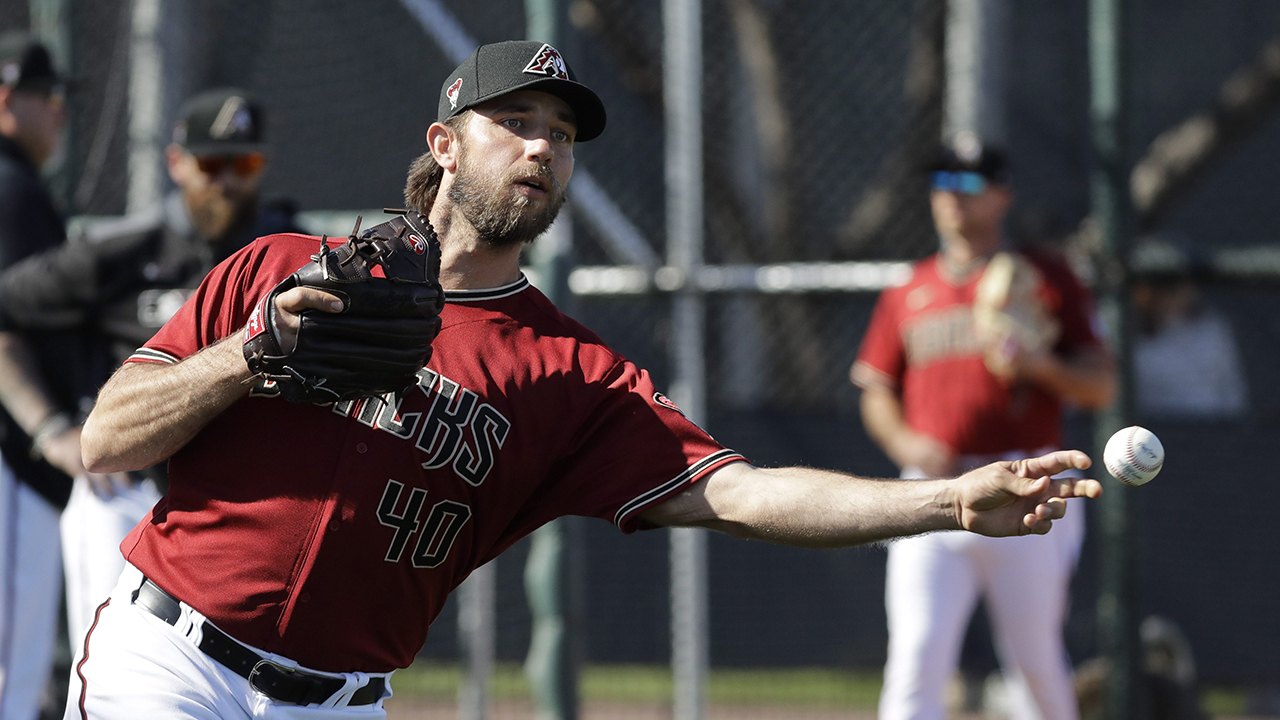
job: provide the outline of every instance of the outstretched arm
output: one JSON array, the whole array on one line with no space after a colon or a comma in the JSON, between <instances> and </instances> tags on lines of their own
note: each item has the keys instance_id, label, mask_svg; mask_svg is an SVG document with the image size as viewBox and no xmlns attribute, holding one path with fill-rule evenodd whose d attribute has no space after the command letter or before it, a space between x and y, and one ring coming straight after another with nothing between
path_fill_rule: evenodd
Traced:
<instances>
[{"instance_id":1,"label":"outstretched arm","mask_svg":"<svg viewBox=\"0 0 1280 720\"><path fill-rule=\"evenodd\" d=\"M1071 469L1088 469L1091 460L1080 451L1061 451L1037 458L988 465L951 480L892 480L863 478L834 472L802 468L760 469L741 462L721 468L676 497L645 512L645 520L659 525L707 527L735 536L806 547L840 547L939 530L963 529L990 536L1044 534L1066 510L1065 497L1099 497L1102 486L1095 480L1049 477Z\"/></svg>"},{"instance_id":2,"label":"outstretched arm","mask_svg":"<svg viewBox=\"0 0 1280 720\"><path fill-rule=\"evenodd\" d=\"M81 442L84 462L89 470L102 473L139 469L164 461L184 446L211 420L250 391L252 378L244 357L241 333L236 332L178 363L170 365L131 363L120 368L102 388L94 408L86 421ZM341 309L341 302L335 296L309 288L294 288L275 297L282 343L292 346L298 325L298 313L307 308L335 312Z\"/></svg>"}]
</instances>

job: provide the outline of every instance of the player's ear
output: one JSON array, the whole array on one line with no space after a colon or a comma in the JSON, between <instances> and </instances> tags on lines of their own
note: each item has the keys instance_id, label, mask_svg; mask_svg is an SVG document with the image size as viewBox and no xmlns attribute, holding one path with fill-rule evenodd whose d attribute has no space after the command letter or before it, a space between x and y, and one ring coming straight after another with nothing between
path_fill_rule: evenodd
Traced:
<instances>
[{"instance_id":1,"label":"player's ear","mask_svg":"<svg viewBox=\"0 0 1280 720\"><path fill-rule=\"evenodd\" d=\"M171 143L166 147L165 152L167 167L170 176L174 183L181 187L184 183L186 175L186 168L183 167L182 161L186 152L181 146Z\"/></svg>"},{"instance_id":2,"label":"player's ear","mask_svg":"<svg viewBox=\"0 0 1280 720\"><path fill-rule=\"evenodd\" d=\"M438 164L445 170L451 172L456 172L460 147L460 140L454 130L445 124L437 122L428 127L427 140L429 149Z\"/></svg>"}]
</instances>

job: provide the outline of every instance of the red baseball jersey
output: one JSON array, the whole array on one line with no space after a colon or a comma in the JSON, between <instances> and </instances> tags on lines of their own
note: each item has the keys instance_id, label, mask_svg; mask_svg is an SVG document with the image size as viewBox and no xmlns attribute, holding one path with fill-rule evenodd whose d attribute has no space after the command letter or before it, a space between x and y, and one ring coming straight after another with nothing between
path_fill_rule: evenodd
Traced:
<instances>
[{"instance_id":1,"label":"red baseball jersey","mask_svg":"<svg viewBox=\"0 0 1280 720\"><path fill-rule=\"evenodd\" d=\"M943 441L959 454L989 454L1061 446L1061 403L1057 396L1037 385L1009 385L994 376L985 366L982 347L974 331L972 306L980 272L957 285L940 275L939 258L935 256L916 263L911 280L904 286L885 290L879 298L852 372L855 383L862 387L885 386L900 393L905 420L911 428ZM1101 345L1091 325L1093 310L1092 298L1064 262L1040 253L1024 254L1043 275L1039 295L1046 308L1061 323L1061 333L1053 351L1066 357L1088 346Z\"/></svg>"},{"instance_id":2,"label":"red baseball jersey","mask_svg":"<svg viewBox=\"0 0 1280 720\"><path fill-rule=\"evenodd\" d=\"M630 533L643 526L638 514L671 497L713 470L744 458L718 444L656 390L648 374L608 348L596 335L563 314L523 278L503 288L448 293L433 357L403 401L388 397L321 406L288 403L263 384L218 416L169 461L170 491L122 543L123 555L162 588L187 602L235 638L318 670L382 672L410 665L447 596L468 574L547 521L569 514L604 518ZM320 239L297 234L263 237L213 270L190 300L130 361L174 363L245 327L256 305L281 279L308 262Z\"/></svg>"}]
</instances>

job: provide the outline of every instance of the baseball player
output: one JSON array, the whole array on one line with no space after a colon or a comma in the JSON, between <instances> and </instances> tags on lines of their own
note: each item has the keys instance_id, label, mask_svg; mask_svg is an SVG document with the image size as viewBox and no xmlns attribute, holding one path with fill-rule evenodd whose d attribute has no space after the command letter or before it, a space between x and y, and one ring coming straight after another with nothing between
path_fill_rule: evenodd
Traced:
<instances>
[{"instance_id":1,"label":"baseball player","mask_svg":"<svg viewBox=\"0 0 1280 720\"><path fill-rule=\"evenodd\" d=\"M96 223L54 250L30 256L0 274L0 326L38 332L69 328L85 333L94 352L84 379L95 389L188 299L210 268L261 235L295 230L291 215L278 206L259 207L258 190L264 168L263 112L259 104L239 88L218 88L198 94L183 104L166 159L176 189L153 207L127 217ZM71 646L77 646L96 608L115 584L125 563L117 547L131 528L147 514L167 483L163 464L133 474L105 477L96 485L83 478L75 483L60 522Z\"/></svg>"},{"instance_id":2,"label":"baseball player","mask_svg":"<svg viewBox=\"0 0 1280 720\"><path fill-rule=\"evenodd\" d=\"M1111 361L1091 328L1091 299L1063 262L1048 256L1003 252L1001 226L1012 200L1004 155L964 136L943 152L932 174L932 208L941 243L941 252L918 263L908 284L882 293L850 376L862 390L861 406L865 429L909 478L945 477L995 460L1031 457L1061 446L1060 414L1064 402L1090 409L1109 404L1114 381ZM996 539L961 533L940 533L896 541L889 546L886 597L890 642L878 717L882 720L942 720L944 687L956 668L965 629L980 594L986 599L1000 658L1018 720L1075 720L1077 712L1062 635L1069 581L1083 535L1083 513L1073 511L1052 536Z\"/></svg>"},{"instance_id":3,"label":"baseball player","mask_svg":"<svg viewBox=\"0 0 1280 720\"><path fill-rule=\"evenodd\" d=\"M809 469L759 470L700 430L655 388L651 378L549 303L519 272L519 253L554 220L573 170L575 145L603 132L606 114L597 94L577 81L557 49L537 42L505 42L482 46L445 80L427 137L428 151L409 168L405 214L339 246L299 234L263 237L213 270L190 301L104 386L85 432L85 460L96 472L146 466L169 457L171 490L121 545L128 564L110 598L100 607L75 664L66 718L381 718L393 671L411 664L448 595L468 574L551 518L572 514L603 518L625 531L693 524L766 540L814 546L844 545L942 527L996 534L1042 533L1065 511L1065 497L1099 495L1095 480L1051 482L1047 475L1089 465L1087 456L1074 450L1015 464L991 464L957 480L916 483L865 479ZM307 372L323 339L371 323L376 334L397 334L375 314L344 329L336 318L360 310L363 278L383 274L429 305L431 277L415 282L396 268L417 265L435 249L445 296L428 361L405 390L351 400L339 382ZM376 347L334 360L336 379L384 351ZM321 404L288 401L326 394L343 399ZM397 353L373 368L400 367ZM408 348L420 337L386 342Z\"/></svg>"}]
</instances>

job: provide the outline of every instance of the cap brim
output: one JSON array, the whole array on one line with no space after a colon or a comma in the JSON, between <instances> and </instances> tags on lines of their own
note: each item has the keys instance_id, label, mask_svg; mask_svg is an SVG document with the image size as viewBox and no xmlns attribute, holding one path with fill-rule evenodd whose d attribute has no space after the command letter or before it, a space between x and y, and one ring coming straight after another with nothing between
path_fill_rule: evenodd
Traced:
<instances>
[{"instance_id":1,"label":"cap brim","mask_svg":"<svg viewBox=\"0 0 1280 720\"><path fill-rule=\"evenodd\" d=\"M545 92L560 98L566 102L574 113L577 127L575 142L586 142L599 136L606 127L607 117L603 103L591 89L576 81L557 78L540 78L517 86L505 88L500 92L478 98L465 106L457 109L450 115L455 115L467 109L504 95L521 90L531 90Z\"/></svg>"},{"instance_id":2,"label":"cap brim","mask_svg":"<svg viewBox=\"0 0 1280 720\"><path fill-rule=\"evenodd\" d=\"M197 156L209 156L220 155L224 156L235 155L244 155L254 153L265 153L266 145L262 143L236 142L199 142L182 146L191 154Z\"/></svg>"}]
</instances>

